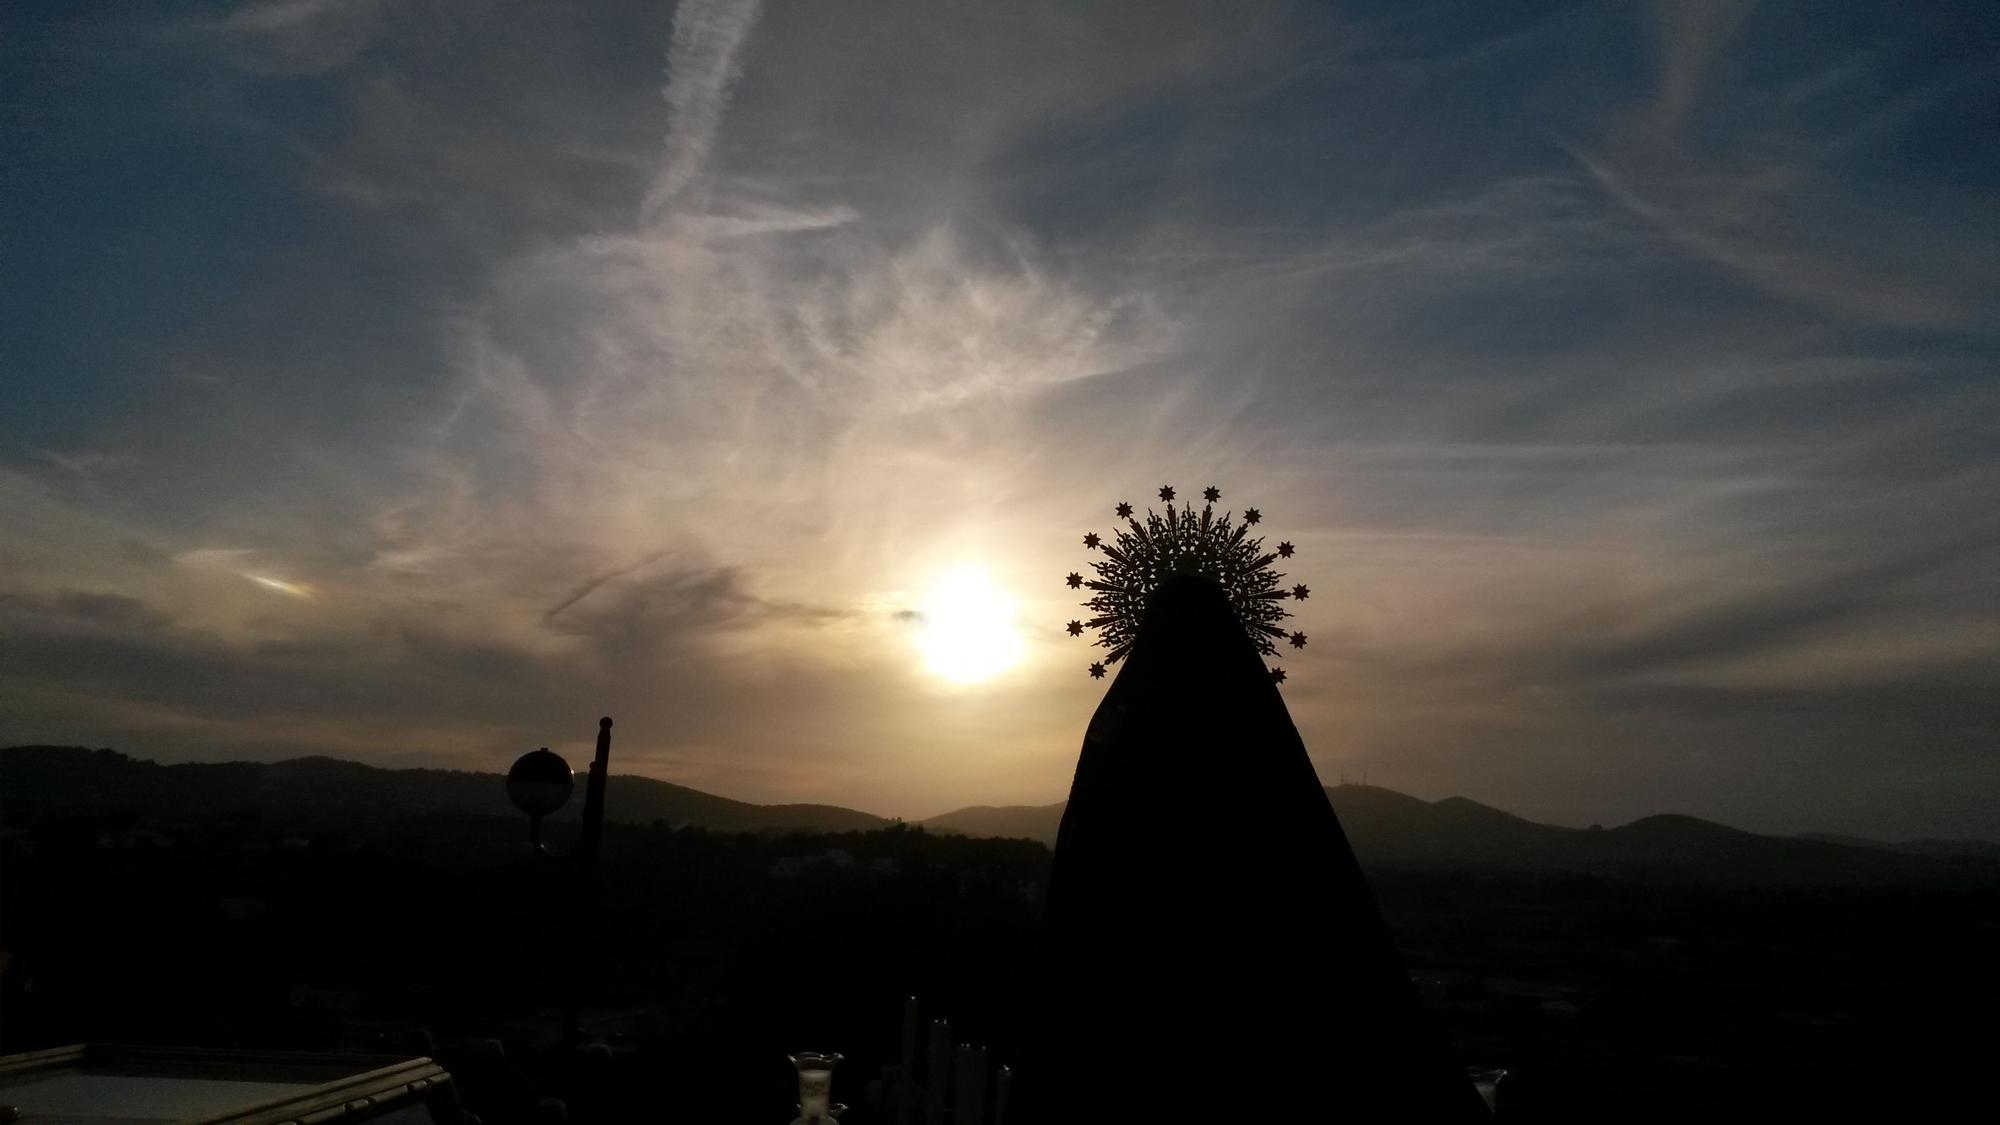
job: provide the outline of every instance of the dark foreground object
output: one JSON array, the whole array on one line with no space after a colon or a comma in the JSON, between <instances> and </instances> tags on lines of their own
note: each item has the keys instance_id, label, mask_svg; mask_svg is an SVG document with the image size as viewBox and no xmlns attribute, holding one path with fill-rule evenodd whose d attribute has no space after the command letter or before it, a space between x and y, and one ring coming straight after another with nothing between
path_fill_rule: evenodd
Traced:
<instances>
[{"instance_id":1,"label":"dark foreground object","mask_svg":"<svg viewBox=\"0 0 2000 1125\"><path fill-rule=\"evenodd\" d=\"M0 1121L99 1122L177 1121L189 1125L286 1125L297 1122L361 1121L398 1115L397 1120L424 1120L453 1125L462 1120L451 1075L432 1059L346 1054L80 1045L0 1056Z\"/></svg>"},{"instance_id":2,"label":"dark foreground object","mask_svg":"<svg viewBox=\"0 0 2000 1125\"><path fill-rule=\"evenodd\" d=\"M1039 1058L1023 1073L1028 1120L1052 1124L1127 1120L1159 1111L1179 1120L1258 1121L1349 1120L1478 1121L1488 1114L1463 1069L1422 1007L1277 690L1217 586L1183 577L1156 592L1137 645L1089 726L1059 836L1047 900ZM1203 830L1188 831L1198 811Z\"/></svg>"}]
</instances>

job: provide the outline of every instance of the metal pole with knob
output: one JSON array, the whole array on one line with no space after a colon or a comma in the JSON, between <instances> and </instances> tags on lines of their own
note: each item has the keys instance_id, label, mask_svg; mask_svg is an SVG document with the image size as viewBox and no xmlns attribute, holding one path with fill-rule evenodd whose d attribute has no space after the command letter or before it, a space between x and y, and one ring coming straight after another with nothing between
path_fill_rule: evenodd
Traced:
<instances>
[{"instance_id":1,"label":"metal pole with knob","mask_svg":"<svg viewBox=\"0 0 2000 1125\"><path fill-rule=\"evenodd\" d=\"M508 797L530 817L531 839L539 855L576 864L572 918L572 945L566 960L562 1040L563 1057L572 1057L579 1043L584 969L592 936L591 919L592 901L603 819L612 718L600 718L594 758L586 780L580 835L576 846L566 854L551 850L542 839L542 819L564 806L573 790L573 775L566 761L545 747L520 757L510 770L507 781Z\"/></svg>"}]
</instances>

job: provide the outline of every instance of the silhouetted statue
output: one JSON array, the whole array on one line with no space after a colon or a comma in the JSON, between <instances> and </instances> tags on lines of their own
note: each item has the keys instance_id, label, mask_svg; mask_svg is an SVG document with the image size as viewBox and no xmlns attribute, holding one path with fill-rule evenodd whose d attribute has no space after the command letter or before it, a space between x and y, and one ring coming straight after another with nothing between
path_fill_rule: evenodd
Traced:
<instances>
[{"instance_id":1,"label":"silhouetted statue","mask_svg":"<svg viewBox=\"0 0 2000 1125\"><path fill-rule=\"evenodd\" d=\"M1058 841L1047 901L1039 1057L1019 1075L1023 1120L1055 1125L1147 1119L1216 1122L1484 1120L1488 1111L1419 1001L1278 690L1220 588L1207 578L1172 577L1153 594L1128 662L1109 689L1087 731Z\"/></svg>"}]
</instances>

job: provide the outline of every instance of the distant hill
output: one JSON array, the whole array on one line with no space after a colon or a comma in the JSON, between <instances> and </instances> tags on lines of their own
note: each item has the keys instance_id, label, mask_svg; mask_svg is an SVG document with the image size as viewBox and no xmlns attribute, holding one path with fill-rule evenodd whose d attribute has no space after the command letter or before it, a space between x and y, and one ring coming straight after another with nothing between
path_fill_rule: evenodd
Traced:
<instances>
[{"instance_id":1,"label":"distant hill","mask_svg":"<svg viewBox=\"0 0 2000 1125\"><path fill-rule=\"evenodd\" d=\"M1978 841L1922 841L1888 844L1848 837L1769 837L1679 815L1657 815L1612 828L1575 829L1536 823L1461 797L1431 802L1373 786L1343 785L1326 789L1358 858L1366 867L1562 874L1724 885L1961 882L2000 884L2000 847ZM385 769L317 756L274 763L159 764L107 750L31 745L0 750L0 821L27 826L77 820L165 829L223 821L259 823L299 834L354 831L430 816L515 816L499 774L427 769ZM698 826L718 831L866 831L894 823L882 817L826 804L757 805L635 775L618 774L608 799L607 816L614 821ZM934 832L1055 842L1065 804L969 807L920 822ZM581 783L562 816L573 818L581 804Z\"/></svg>"},{"instance_id":2,"label":"distant hill","mask_svg":"<svg viewBox=\"0 0 2000 1125\"><path fill-rule=\"evenodd\" d=\"M972 806L923 820L920 825L932 831L975 836L1033 839L1053 847L1067 802L1058 802L1050 805L1028 806Z\"/></svg>"},{"instance_id":3,"label":"distant hill","mask_svg":"<svg viewBox=\"0 0 2000 1125\"><path fill-rule=\"evenodd\" d=\"M1871 884L1948 881L2000 882L2000 848L1977 843L1941 846L1934 840L1899 846L1857 841L1762 836L1687 816L1656 815L1614 828L1576 829L1536 823L1461 797L1430 802L1375 786L1345 785L1326 788L1358 859L1367 867L1564 873L1716 884ZM1065 804L1039 806L972 807L922 821L932 831L1031 838L1053 845Z\"/></svg>"},{"instance_id":4,"label":"distant hill","mask_svg":"<svg viewBox=\"0 0 2000 1125\"><path fill-rule=\"evenodd\" d=\"M400 819L440 815L519 815L507 800L502 774L428 769L385 769L318 756L272 763L158 764L111 751L70 747L28 746L0 749L0 814L9 823L30 825L83 817L148 826L194 823L234 817L256 817L302 831L350 829ZM608 819L645 823L657 820L724 831L852 831L887 827L889 819L832 805L754 805L637 775L615 774L607 799ZM574 817L582 804L582 778L562 815Z\"/></svg>"},{"instance_id":5,"label":"distant hill","mask_svg":"<svg viewBox=\"0 0 2000 1125\"><path fill-rule=\"evenodd\" d=\"M2000 861L2000 843L1974 839L1933 839L1929 838L1900 841L1883 841L1867 838L1825 833L1808 833L1799 835L1798 839L1893 851L1906 854L1939 857L1974 857Z\"/></svg>"}]
</instances>

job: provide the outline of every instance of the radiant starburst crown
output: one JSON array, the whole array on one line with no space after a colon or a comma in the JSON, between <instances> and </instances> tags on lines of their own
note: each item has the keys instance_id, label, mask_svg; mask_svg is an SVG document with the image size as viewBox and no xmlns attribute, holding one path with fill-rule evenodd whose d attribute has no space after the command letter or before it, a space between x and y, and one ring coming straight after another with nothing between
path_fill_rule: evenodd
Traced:
<instances>
[{"instance_id":1,"label":"radiant starburst crown","mask_svg":"<svg viewBox=\"0 0 2000 1125\"><path fill-rule=\"evenodd\" d=\"M1283 602L1308 598L1308 586L1280 587L1284 575L1271 569L1272 562L1295 555L1293 543L1283 542L1267 553L1263 539L1250 534L1263 517L1257 508L1245 509L1239 524L1227 510L1218 517L1213 507L1222 494L1214 485L1203 490L1204 505L1199 514L1187 503L1174 507L1175 489L1163 485L1158 496L1165 506L1164 516L1148 509L1142 524L1130 503L1120 502L1113 510L1129 529L1115 531L1111 544L1094 532L1083 535L1084 546L1106 556L1090 565L1099 577L1089 580L1076 571L1065 576L1068 588L1094 591L1083 605L1095 615L1088 620L1072 620L1066 625L1069 636L1082 636L1087 628L1100 631L1094 645L1111 650L1104 660L1088 666L1092 678L1103 678L1108 667L1128 655L1137 637L1149 595L1172 576L1193 573L1220 584L1246 633L1263 656L1276 656L1280 639L1302 649L1308 640L1303 632L1289 632L1278 624L1291 615ZM1267 669L1273 680L1282 683L1287 676L1281 666Z\"/></svg>"}]
</instances>

